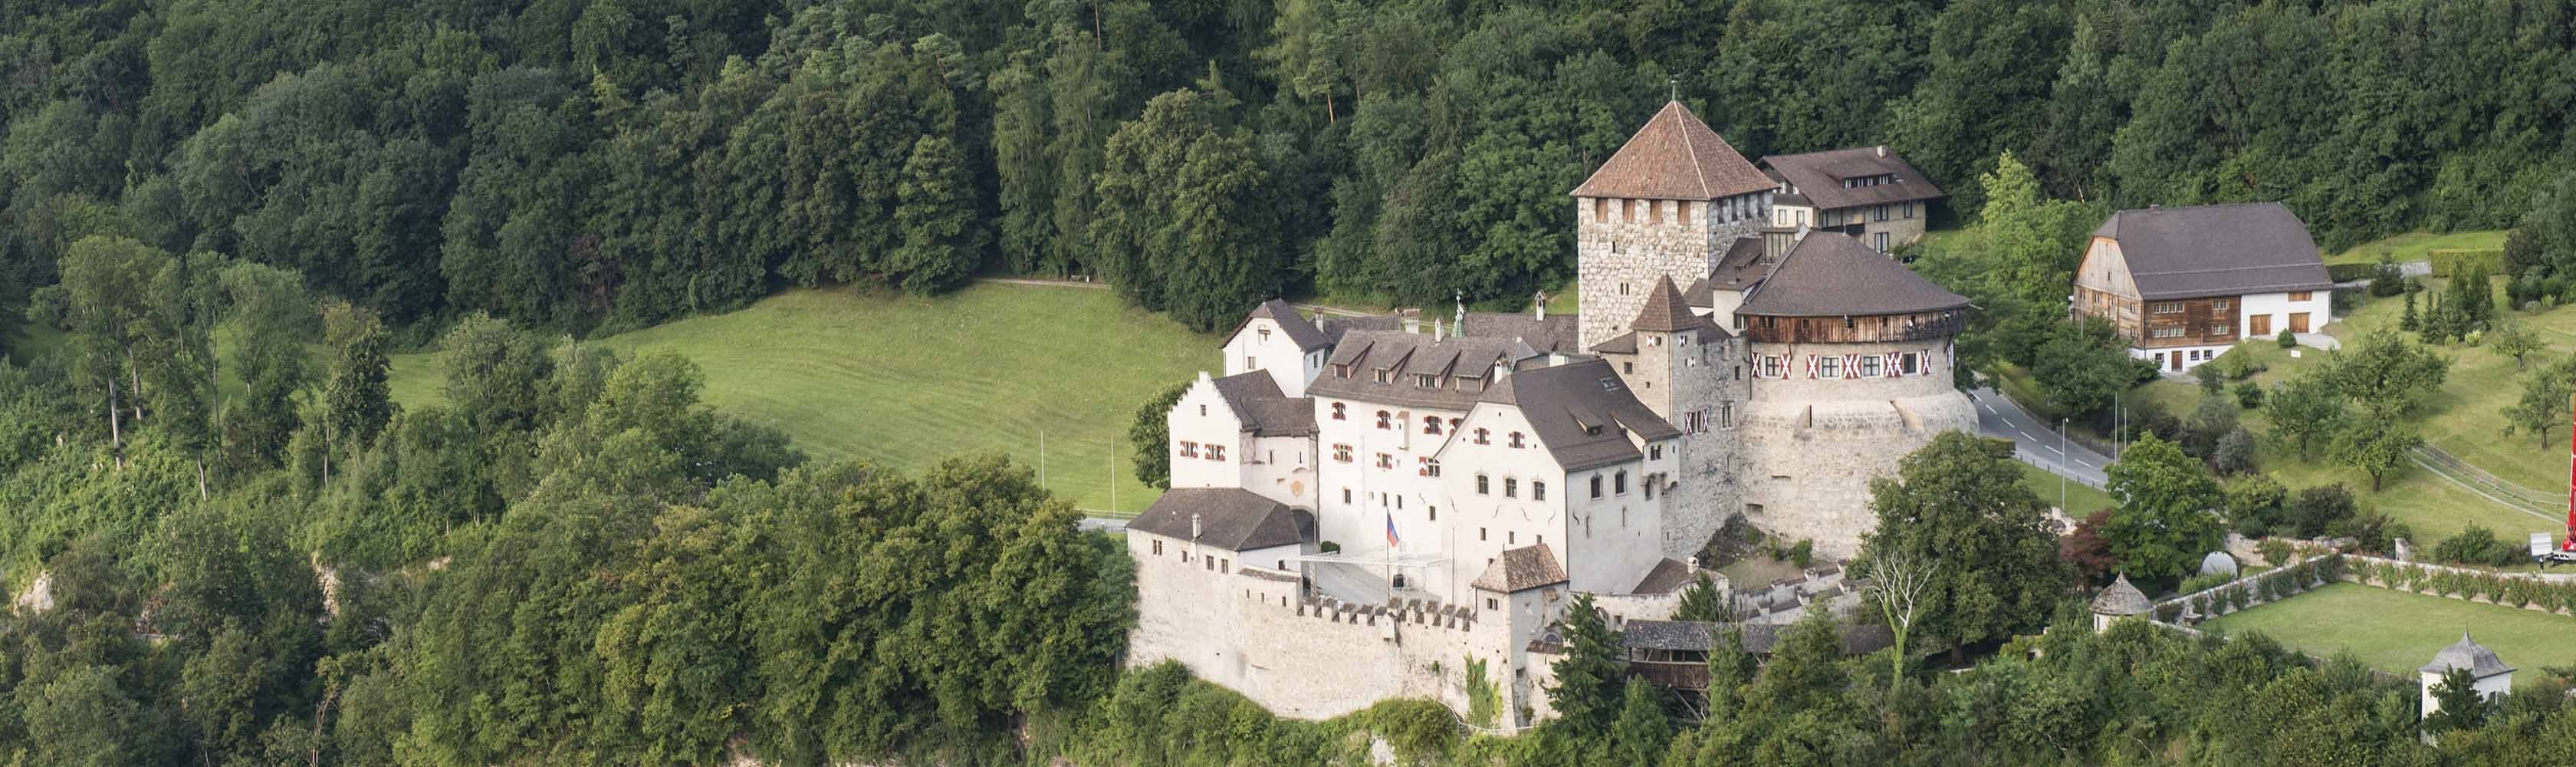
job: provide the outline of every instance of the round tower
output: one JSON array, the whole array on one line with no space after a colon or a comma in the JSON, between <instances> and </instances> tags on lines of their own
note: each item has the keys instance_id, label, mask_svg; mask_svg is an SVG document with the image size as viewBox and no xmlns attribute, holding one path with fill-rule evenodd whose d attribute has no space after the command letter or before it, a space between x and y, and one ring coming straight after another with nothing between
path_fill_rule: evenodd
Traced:
<instances>
[{"instance_id":1,"label":"round tower","mask_svg":"<svg viewBox=\"0 0 2576 767\"><path fill-rule=\"evenodd\" d=\"M1927 281L1848 235L1819 232L1769 238L1768 271L1736 308L1750 376L1742 461L1744 513L1757 527L1793 539L1813 539L1817 550L1838 557L1853 555L1876 520L1869 508L1871 478L1895 476L1898 461L1945 430L1975 431L1974 405L1953 385L1954 337L1965 324L1968 300Z\"/></svg>"}]
</instances>

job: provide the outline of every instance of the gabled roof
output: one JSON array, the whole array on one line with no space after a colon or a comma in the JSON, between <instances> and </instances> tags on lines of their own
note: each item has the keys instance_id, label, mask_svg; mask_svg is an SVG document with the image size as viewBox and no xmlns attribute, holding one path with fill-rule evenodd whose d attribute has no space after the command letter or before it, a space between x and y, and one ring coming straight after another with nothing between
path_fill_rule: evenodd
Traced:
<instances>
[{"instance_id":1,"label":"gabled roof","mask_svg":"<svg viewBox=\"0 0 2576 767\"><path fill-rule=\"evenodd\" d=\"M2442 674L2455 669L2469 669L2474 677L2480 679L2511 672L2515 669L2503 663L2494 652L2474 642L2464 630L2462 640L2439 651L2431 662L2419 669L2421 673Z\"/></svg>"},{"instance_id":2,"label":"gabled roof","mask_svg":"<svg viewBox=\"0 0 2576 767\"><path fill-rule=\"evenodd\" d=\"M1504 593L1514 593L1547 586L1566 583L1568 579L1562 567L1547 544L1541 543L1529 546L1504 550L1470 586L1475 588Z\"/></svg>"},{"instance_id":3,"label":"gabled roof","mask_svg":"<svg viewBox=\"0 0 2576 767\"><path fill-rule=\"evenodd\" d=\"M1310 396L1339 398L1375 403L1415 407L1432 407L1462 411L1469 409L1491 386L1461 385L1455 380L1492 381L1494 363L1519 361L1536 355L1529 345L1515 340L1485 337L1445 338L1401 331L1355 330L1347 332L1336 346L1326 370L1307 386ZM1436 389L1417 386L1412 377L1418 373L1446 377ZM1394 367L1389 382L1375 381L1376 368ZM1351 369L1349 378L1337 376L1334 369L1346 365Z\"/></svg>"},{"instance_id":4,"label":"gabled roof","mask_svg":"<svg viewBox=\"0 0 2576 767\"><path fill-rule=\"evenodd\" d=\"M1259 305L1225 337L1229 341L1241 332L1253 319L1270 318L1281 326L1284 333L1304 351L1312 351L1331 345L1332 341L1325 332L1309 321L1290 304L1281 299L1272 299Z\"/></svg>"},{"instance_id":5,"label":"gabled roof","mask_svg":"<svg viewBox=\"0 0 2576 767\"><path fill-rule=\"evenodd\" d=\"M1594 173L1570 194L1576 197L1693 200L1710 200L1771 189L1774 183L1678 101L1667 103Z\"/></svg>"},{"instance_id":6,"label":"gabled roof","mask_svg":"<svg viewBox=\"0 0 2576 767\"><path fill-rule=\"evenodd\" d=\"M1337 344L1349 333L1355 331L1394 331L1401 328L1400 318L1392 315L1373 315L1357 316L1328 315L1320 317L1320 326L1329 344Z\"/></svg>"},{"instance_id":7,"label":"gabled roof","mask_svg":"<svg viewBox=\"0 0 2576 767\"><path fill-rule=\"evenodd\" d=\"M1667 558L1660 561L1631 591L1636 594L1663 594L1678 591L1695 584L1697 577L1688 564Z\"/></svg>"},{"instance_id":8,"label":"gabled roof","mask_svg":"<svg viewBox=\"0 0 2576 767\"><path fill-rule=\"evenodd\" d=\"M1197 521L1197 543L1236 552L1302 543L1303 537L1289 508L1277 502L1240 488L1176 488L1168 490L1127 526L1127 530L1182 540L1193 540L1193 516Z\"/></svg>"},{"instance_id":9,"label":"gabled roof","mask_svg":"<svg viewBox=\"0 0 2576 767\"><path fill-rule=\"evenodd\" d=\"M1218 393L1241 421L1243 427L1262 437L1286 437L1311 435L1316 431L1311 398L1290 398L1285 396L1269 373L1255 370L1210 381Z\"/></svg>"},{"instance_id":10,"label":"gabled roof","mask_svg":"<svg viewBox=\"0 0 2576 767\"><path fill-rule=\"evenodd\" d=\"M2331 283L2309 230L2289 209L2278 203L2268 202L2122 210L2114 213L2094 231L2094 236L2115 240L2142 299L2151 300L2331 289Z\"/></svg>"},{"instance_id":11,"label":"gabled roof","mask_svg":"<svg viewBox=\"0 0 2576 767\"><path fill-rule=\"evenodd\" d=\"M1740 314L1762 316L1861 316L1909 314L1967 307L1969 300L1938 286L1850 236L1836 232L1810 232L1780 258L1759 287L1738 308Z\"/></svg>"},{"instance_id":12,"label":"gabled roof","mask_svg":"<svg viewBox=\"0 0 2576 767\"><path fill-rule=\"evenodd\" d=\"M1638 459L1641 453L1628 436L1631 431L1646 441L1677 437L1681 433L1637 399L1607 361L1589 357L1568 364L1517 371L1487 390L1484 401L1514 406L1531 425L1536 437L1563 471L1575 471Z\"/></svg>"},{"instance_id":13,"label":"gabled roof","mask_svg":"<svg viewBox=\"0 0 2576 767\"><path fill-rule=\"evenodd\" d=\"M1831 150L1800 154L1765 156L1762 165L1793 185L1806 204L1828 210L1859 206L1941 198L1944 193L1900 156L1881 146ZM1894 183L1844 188L1844 179L1893 175Z\"/></svg>"},{"instance_id":14,"label":"gabled roof","mask_svg":"<svg viewBox=\"0 0 2576 767\"><path fill-rule=\"evenodd\" d=\"M2091 602L2091 612L2101 615L2114 616L2131 616L2145 614L2154 611L2154 606L2143 593L2129 582L2123 573L2116 578L2115 583L2105 589Z\"/></svg>"}]
</instances>

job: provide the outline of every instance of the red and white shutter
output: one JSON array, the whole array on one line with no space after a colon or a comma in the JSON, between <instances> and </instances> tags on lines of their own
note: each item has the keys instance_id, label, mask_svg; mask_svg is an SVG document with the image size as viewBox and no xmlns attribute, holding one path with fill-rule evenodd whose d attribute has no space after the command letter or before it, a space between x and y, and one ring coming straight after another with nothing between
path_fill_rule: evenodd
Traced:
<instances>
[{"instance_id":1,"label":"red and white shutter","mask_svg":"<svg viewBox=\"0 0 2576 767\"><path fill-rule=\"evenodd\" d=\"M1844 355L1843 365L1844 369L1843 378L1848 379L1858 379L1858 362L1860 355L1856 354Z\"/></svg>"},{"instance_id":2,"label":"red and white shutter","mask_svg":"<svg viewBox=\"0 0 2576 767\"><path fill-rule=\"evenodd\" d=\"M1811 354L1806 356L1804 361L1806 378L1813 379L1817 377L1817 364L1815 356Z\"/></svg>"}]
</instances>

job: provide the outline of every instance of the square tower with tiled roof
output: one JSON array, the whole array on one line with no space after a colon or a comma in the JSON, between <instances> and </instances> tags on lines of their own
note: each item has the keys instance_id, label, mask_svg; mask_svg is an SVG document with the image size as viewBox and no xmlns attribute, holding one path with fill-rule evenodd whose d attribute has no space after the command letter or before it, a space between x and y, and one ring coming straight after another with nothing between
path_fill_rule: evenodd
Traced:
<instances>
[{"instance_id":1,"label":"square tower with tiled roof","mask_svg":"<svg viewBox=\"0 0 2576 767\"><path fill-rule=\"evenodd\" d=\"M1708 276L1715 259L1736 236L1751 234L1766 222L1774 183L1678 101L1665 104L1623 147L1572 192L1577 211L1581 343L1587 349L1627 333L1660 278L1685 286Z\"/></svg>"}]
</instances>

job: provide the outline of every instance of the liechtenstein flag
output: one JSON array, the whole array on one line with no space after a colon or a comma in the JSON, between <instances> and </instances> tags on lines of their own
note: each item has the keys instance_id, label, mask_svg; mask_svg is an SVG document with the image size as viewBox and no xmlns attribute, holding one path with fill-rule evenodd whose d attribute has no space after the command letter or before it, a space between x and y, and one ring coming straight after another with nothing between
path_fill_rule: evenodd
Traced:
<instances>
[{"instance_id":1,"label":"liechtenstein flag","mask_svg":"<svg viewBox=\"0 0 2576 767\"><path fill-rule=\"evenodd\" d=\"M1386 537L1388 545L1392 548L1397 547L1400 541L1390 513L1386 520Z\"/></svg>"}]
</instances>

